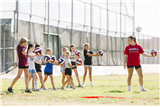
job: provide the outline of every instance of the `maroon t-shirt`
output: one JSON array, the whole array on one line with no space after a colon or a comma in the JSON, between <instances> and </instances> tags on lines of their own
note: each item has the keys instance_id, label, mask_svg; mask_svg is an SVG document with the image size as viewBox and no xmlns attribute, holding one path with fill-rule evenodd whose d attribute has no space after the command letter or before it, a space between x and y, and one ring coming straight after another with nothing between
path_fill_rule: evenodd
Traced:
<instances>
[{"instance_id":1,"label":"maroon t-shirt","mask_svg":"<svg viewBox=\"0 0 160 107\"><path fill-rule=\"evenodd\" d=\"M26 47L23 47L19 45L17 47L17 52L19 60L18 65L18 66L23 67L28 67L28 59L27 55L28 54L24 55L21 53L26 50Z\"/></svg>"},{"instance_id":2,"label":"maroon t-shirt","mask_svg":"<svg viewBox=\"0 0 160 107\"><path fill-rule=\"evenodd\" d=\"M133 66L137 66L141 65L140 56L140 54L144 53L144 51L142 47L140 45L136 44L134 46L130 45L126 46L124 53L124 54L128 55L127 65Z\"/></svg>"}]
</instances>

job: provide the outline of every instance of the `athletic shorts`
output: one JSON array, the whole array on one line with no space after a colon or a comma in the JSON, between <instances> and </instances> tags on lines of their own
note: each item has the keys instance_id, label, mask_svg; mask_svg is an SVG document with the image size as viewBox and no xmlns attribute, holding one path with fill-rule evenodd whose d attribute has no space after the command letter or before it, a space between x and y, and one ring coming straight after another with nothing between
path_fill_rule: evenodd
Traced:
<instances>
[{"instance_id":1,"label":"athletic shorts","mask_svg":"<svg viewBox=\"0 0 160 107\"><path fill-rule=\"evenodd\" d=\"M29 70L29 73L36 73L35 69L31 69L33 70Z\"/></svg>"},{"instance_id":2,"label":"athletic shorts","mask_svg":"<svg viewBox=\"0 0 160 107\"><path fill-rule=\"evenodd\" d=\"M35 64L35 68L37 72L42 72L41 67L41 65L36 63Z\"/></svg>"},{"instance_id":3,"label":"athletic shorts","mask_svg":"<svg viewBox=\"0 0 160 107\"><path fill-rule=\"evenodd\" d=\"M65 75L67 75L71 76L72 74L72 69L70 68L66 68L65 71Z\"/></svg>"},{"instance_id":4,"label":"athletic shorts","mask_svg":"<svg viewBox=\"0 0 160 107\"><path fill-rule=\"evenodd\" d=\"M71 62L72 66L75 66L76 64L76 62ZM78 66L74 67L71 69L76 69L77 67Z\"/></svg>"},{"instance_id":5,"label":"athletic shorts","mask_svg":"<svg viewBox=\"0 0 160 107\"><path fill-rule=\"evenodd\" d=\"M141 68L141 65L137 66L134 66L127 65L127 68L134 68L135 67L136 71L138 68Z\"/></svg>"},{"instance_id":6,"label":"athletic shorts","mask_svg":"<svg viewBox=\"0 0 160 107\"><path fill-rule=\"evenodd\" d=\"M23 69L28 68L28 66L19 66L19 69Z\"/></svg>"},{"instance_id":7,"label":"athletic shorts","mask_svg":"<svg viewBox=\"0 0 160 107\"><path fill-rule=\"evenodd\" d=\"M45 75L52 75L52 73L48 72L44 72Z\"/></svg>"},{"instance_id":8,"label":"athletic shorts","mask_svg":"<svg viewBox=\"0 0 160 107\"><path fill-rule=\"evenodd\" d=\"M65 70L62 66L60 70L62 73L65 73Z\"/></svg>"},{"instance_id":9,"label":"athletic shorts","mask_svg":"<svg viewBox=\"0 0 160 107\"><path fill-rule=\"evenodd\" d=\"M93 66L91 65L83 65L86 67L91 68Z\"/></svg>"}]
</instances>

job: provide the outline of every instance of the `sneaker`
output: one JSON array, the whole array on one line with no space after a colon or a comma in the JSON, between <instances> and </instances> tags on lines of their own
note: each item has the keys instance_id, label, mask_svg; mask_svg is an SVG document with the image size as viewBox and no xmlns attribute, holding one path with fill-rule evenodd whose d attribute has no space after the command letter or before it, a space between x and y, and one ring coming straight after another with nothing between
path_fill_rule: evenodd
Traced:
<instances>
[{"instance_id":1,"label":"sneaker","mask_svg":"<svg viewBox=\"0 0 160 107\"><path fill-rule=\"evenodd\" d=\"M143 88L142 90L141 88L141 92L147 92L147 90Z\"/></svg>"},{"instance_id":2,"label":"sneaker","mask_svg":"<svg viewBox=\"0 0 160 107\"><path fill-rule=\"evenodd\" d=\"M78 85L78 87L84 87L82 85Z\"/></svg>"},{"instance_id":3,"label":"sneaker","mask_svg":"<svg viewBox=\"0 0 160 107\"><path fill-rule=\"evenodd\" d=\"M27 90L25 90L25 92L30 93L32 93L29 89Z\"/></svg>"},{"instance_id":4,"label":"sneaker","mask_svg":"<svg viewBox=\"0 0 160 107\"><path fill-rule=\"evenodd\" d=\"M70 86L68 83L66 87L69 88Z\"/></svg>"},{"instance_id":5,"label":"sneaker","mask_svg":"<svg viewBox=\"0 0 160 107\"><path fill-rule=\"evenodd\" d=\"M73 88L71 85L70 88Z\"/></svg>"},{"instance_id":6,"label":"sneaker","mask_svg":"<svg viewBox=\"0 0 160 107\"><path fill-rule=\"evenodd\" d=\"M129 93L130 92L134 91L132 89L128 89Z\"/></svg>"},{"instance_id":7,"label":"sneaker","mask_svg":"<svg viewBox=\"0 0 160 107\"><path fill-rule=\"evenodd\" d=\"M43 88L43 90L49 90L47 88Z\"/></svg>"},{"instance_id":8,"label":"sneaker","mask_svg":"<svg viewBox=\"0 0 160 107\"><path fill-rule=\"evenodd\" d=\"M53 90L57 90L54 86L53 89Z\"/></svg>"},{"instance_id":9,"label":"sneaker","mask_svg":"<svg viewBox=\"0 0 160 107\"><path fill-rule=\"evenodd\" d=\"M32 88L32 90L35 90L35 88Z\"/></svg>"},{"instance_id":10,"label":"sneaker","mask_svg":"<svg viewBox=\"0 0 160 107\"><path fill-rule=\"evenodd\" d=\"M92 82L90 85L91 86L95 86Z\"/></svg>"},{"instance_id":11,"label":"sneaker","mask_svg":"<svg viewBox=\"0 0 160 107\"><path fill-rule=\"evenodd\" d=\"M73 89L76 89L76 87L73 87Z\"/></svg>"},{"instance_id":12,"label":"sneaker","mask_svg":"<svg viewBox=\"0 0 160 107\"><path fill-rule=\"evenodd\" d=\"M82 86L83 88L85 85L85 83L83 83Z\"/></svg>"},{"instance_id":13,"label":"sneaker","mask_svg":"<svg viewBox=\"0 0 160 107\"><path fill-rule=\"evenodd\" d=\"M13 93L12 87L11 89L10 86L7 90L7 92L12 93Z\"/></svg>"},{"instance_id":14,"label":"sneaker","mask_svg":"<svg viewBox=\"0 0 160 107\"><path fill-rule=\"evenodd\" d=\"M40 87L40 91L41 90L44 88Z\"/></svg>"},{"instance_id":15,"label":"sneaker","mask_svg":"<svg viewBox=\"0 0 160 107\"><path fill-rule=\"evenodd\" d=\"M34 89L34 91L39 91L39 89Z\"/></svg>"},{"instance_id":16,"label":"sneaker","mask_svg":"<svg viewBox=\"0 0 160 107\"><path fill-rule=\"evenodd\" d=\"M64 87L61 87L62 90L64 90Z\"/></svg>"}]
</instances>

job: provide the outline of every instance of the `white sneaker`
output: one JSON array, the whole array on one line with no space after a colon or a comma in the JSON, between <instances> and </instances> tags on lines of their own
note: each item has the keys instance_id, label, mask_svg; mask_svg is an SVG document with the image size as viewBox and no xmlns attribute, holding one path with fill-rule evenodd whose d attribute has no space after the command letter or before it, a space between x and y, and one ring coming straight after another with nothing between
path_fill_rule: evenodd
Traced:
<instances>
[{"instance_id":1,"label":"white sneaker","mask_svg":"<svg viewBox=\"0 0 160 107\"><path fill-rule=\"evenodd\" d=\"M142 90L141 88L141 92L147 92L147 90L143 88Z\"/></svg>"},{"instance_id":2,"label":"white sneaker","mask_svg":"<svg viewBox=\"0 0 160 107\"><path fill-rule=\"evenodd\" d=\"M134 91L132 89L128 89L129 93L130 92Z\"/></svg>"},{"instance_id":3,"label":"white sneaker","mask_svg":"<svg viewBox=\"0 0 160 107\"><path fill-rule=\"evenodd\" d=\"M90 85L91 86L95 86L92 82Z\"/></svg>"},{"instance_id":4,"label":"white sneaker","mask_svg":"<svg viewBox=\"0 0 160 107\"><path fill-rule=\"evenodd\" d=\"M67 84L67 88L71 87L69 86L71 85Z\"/></svg>"},{"instance_id":5,"label":"white sneaker","mask_svg":"<svg viewBox=\"0 0 160 107\"><path fill-rule=\"evenodd\" d=\"M76 87L73 87L73 89L76 89Z\"/></svg>"},{"instance_id":6,"label":"white sneaker","mask_svg":"<svg viewBox=\"0 0 160 107\"><path fill-rule=\"evenodd\" d=\"M82 83L82 87L86 86L85 85L85 83Z\"/></svg>"}]
</instances>

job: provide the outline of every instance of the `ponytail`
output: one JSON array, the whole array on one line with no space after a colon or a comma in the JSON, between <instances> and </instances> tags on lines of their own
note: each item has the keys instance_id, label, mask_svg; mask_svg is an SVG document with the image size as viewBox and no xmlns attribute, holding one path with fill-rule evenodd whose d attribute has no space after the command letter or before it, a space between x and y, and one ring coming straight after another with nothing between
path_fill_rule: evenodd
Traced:
<instances>
[{"instance_id":1,"label":"ponytail","mask_svg":"<svg viewBox=\"0 0 160 107\"><path fill-rule=\"evenodd\" d=\"M137 41L135 36L130 36L127 38L133 39L136 44L137 44Z\"/></svg>"}]
</instances>

